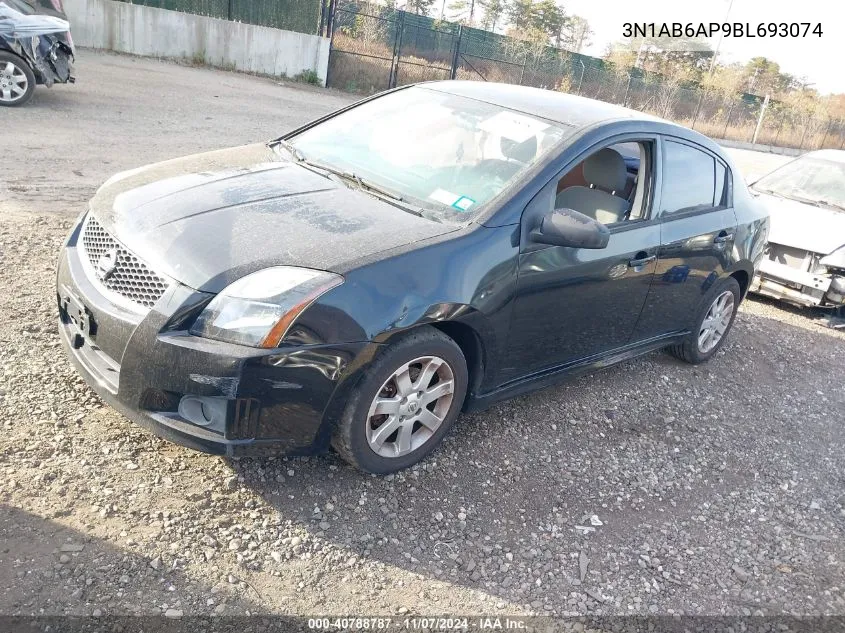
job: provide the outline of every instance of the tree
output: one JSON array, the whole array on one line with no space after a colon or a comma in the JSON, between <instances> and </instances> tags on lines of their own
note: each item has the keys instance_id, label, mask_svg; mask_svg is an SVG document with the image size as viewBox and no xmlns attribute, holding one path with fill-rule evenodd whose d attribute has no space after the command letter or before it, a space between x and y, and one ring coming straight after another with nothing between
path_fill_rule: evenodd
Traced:
<instances>
[{"instance_id":1,"label":"tree","mask_svg":"<svg viewBox=\"0 0 845 633\"><path fill-rule=\"evenodd\" d=\"M559 36L566 19L563 10L556 4L555 0L512 0L507 7L506 12L515 34L524 39L534 39L541 33L545 35L546 44L550 38ZM526 37L529 33L532 37Z\"/></svg>"},{"instance_id":2,"label":"tree","mask_svg":"<svg viewBox=\"0 0 845 633\"><path fill-rule=\"evenodd\" d=\"M416 13L414 14L428 15L432 8L436 0L407 0L405 7L405 11Z\"/></svg>"},{"instance_id":3,"label":"tree","mask_svg":"<svg viewBox=\"0 0 845 633\"><path fill-rule=\"evenodd\" d=\"M476 0L454 0L449 5L450 19L472 27L474 19Z\"/></svg>"},{"instance_id":4,"label":"tree","mask_svg":"<svg viewBox=\"0 0 845 633\"><path fill-rule=\"evenodd\" d=\"M745 67L746 92L760 95L769 94L773 95L786 93L797 88L801 85L793 76L781 72L778 64L761 56L751 58Z\"/></svg>"},{"instance_id":5,"label":"tree","mask_svg":"<svg viewBox=\"0 0 845 633\"><path fill-rule=\"evenodd\" d=\"M701 85L705 90L726 97L734 96L743 91L742 87L745 81L745 68L739 64L731 64L729 65L716 65L712 72L708 72L701 80Z\"/></svg>"},{"instance_id":6,"label":"tree","mask_svg":"<svg viewBox=\"0 0 845 633\"><path fill-rule=\"evenodd\" d=\"M482 23L483 28L487 30L494 31L499 20L505 12L506 8L506 4L505 0L478 0L478 3L483 10L484 16Z\"/></svg>"},{"instance_id":7,"label":"tree","mask_svg":"<svg viewBox=\"0 0 845 633\"><path fill-rule=\"evenodd\" d=\"M591 37L594 33L587 20L581 16L574 15L566 18L562 27L559 45L571 51L579 53L586 47L592 43Z\"/></svg>"}]
</instances>

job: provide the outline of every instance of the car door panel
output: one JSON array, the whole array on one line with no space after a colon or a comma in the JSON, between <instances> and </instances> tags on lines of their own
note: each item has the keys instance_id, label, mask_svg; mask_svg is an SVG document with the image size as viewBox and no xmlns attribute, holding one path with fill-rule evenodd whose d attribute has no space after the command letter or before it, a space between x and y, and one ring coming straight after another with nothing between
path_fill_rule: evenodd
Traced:
<instances>
[{"instance_id":1,"label":"car door panel","mask_svg":"<svg viewBox=\"0 0 845 633\"><path fill-rule=\"evenodd\" d=\"M516 376L575 361L582 358L623 346L629 339L645 302L656 265L656 258L660 237L660 228L657 223L643 222L641 226L612 233L607 248L598 250L552 247L520 254L518 291L512 316L507 364L503 369L504 376Z\"/></svg>"},{"instance_id":2,"label":"car door panel","mask_svg":"<svg viewBox=\"0 0 845 633\"><path fill-rule=\"evenodd\" d=\"M639 322L634 333L634 340L645 339L671 332L683 331L689 328L702 297L716 281L724 276L731 265L737 222L731 200L730 174L719 160L711 154L687 144L685 152L692 148L714 159L714 176L715 206L678 213L661 212L659 216L661 231L661 239L655 276ZM693 186L691 182L702 181L700 172L679 186ZM664 187L678 186L664 174ZM664 189L661 200L668 205L671 197ZM671 153L664 151L662 155L668 157Z\"/></svg>"},{"instance_id":3,"label":"car door panel","mask_svg":"<svg viewBox=\"0 0 845 633\"><path fill-rule=\"evenodd\" d=\"M660 239L660 224L650 217L661 175L654 168L658 160L657 135L629 133L612 137L595 143L575 156L560 156L561 169L523 212L517 288L512 314L507 358L501 376L506 380L570 363L623 346L629 341L646 299L655 269ZM552 206L544 202L543 194L555 200L559 179L568 177L568 170L603 147L631 141L650 143L650 177L644 187L642 218L610 225L610 239L605 249L586 249L532 244L528 234L539 212Z\"/></svg>"}]
</instances>

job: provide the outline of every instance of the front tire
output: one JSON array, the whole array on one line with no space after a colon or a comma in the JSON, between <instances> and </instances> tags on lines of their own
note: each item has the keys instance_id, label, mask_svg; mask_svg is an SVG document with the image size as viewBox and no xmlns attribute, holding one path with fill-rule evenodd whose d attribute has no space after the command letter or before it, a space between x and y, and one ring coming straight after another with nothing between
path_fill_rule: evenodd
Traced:
<instances>
[{"instance_id":1,"label":"front tire","mask_svg":"<svg viewBox=\"0 0 845 633\"><path fill-rule=\"evenodd\" d=\"M465 359L458 345L450 338L435 328L426 326L413 330L387 346L365 373L348 402L333 434L332 447L348 462L362 471L378 474L387 474L406 468L422 460L439 444L459 414L467 391L468 375Z\"/></svg>"},{"instance_id":2,"label":"front tire","mask_svg":"<svg viewBox=\"0 0 845 633\"><path fill-rule=\"evenodd\" d=\"M0 51L0 106L15 107L23 105L30 100L34 91L36 80L34 74L30 68L20 57L5 51Z\"/></svg>"},{"instance_id":3,"label":"front tire","mask_svg":"<svg viewBox=\"0 0 845 633\"><path fill-rule=\"evenodd\" d=\"M734 278L729 277L718 283L709 291L700 304L690 333L682 343L671 346L667 349L673 356L692 364L699 364L707 361L715 355L724 344L733 323L741 298L740 286Z\"/></svg>"}]
</instances>

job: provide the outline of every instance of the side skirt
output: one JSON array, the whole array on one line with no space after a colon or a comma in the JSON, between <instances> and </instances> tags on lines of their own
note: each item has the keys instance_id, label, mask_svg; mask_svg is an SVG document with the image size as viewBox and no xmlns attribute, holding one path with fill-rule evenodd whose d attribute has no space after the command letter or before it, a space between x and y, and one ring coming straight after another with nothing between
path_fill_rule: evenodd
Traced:
<instances>
[{"instance_id":1,"label":"side skirt","mask_svg":"<svg viewBox=\"0 0 845 633\"><path fill-rule=\"evenodd\" d=\"M690 332L682 331L652 338L599 354L543 370L508 382L491 391L469 397L464 406L464 412L474 412L483 410L500 401L529 393L557 383L566 378L572 377L637 357L682 341Z\"/></svg>"}]
</instances>

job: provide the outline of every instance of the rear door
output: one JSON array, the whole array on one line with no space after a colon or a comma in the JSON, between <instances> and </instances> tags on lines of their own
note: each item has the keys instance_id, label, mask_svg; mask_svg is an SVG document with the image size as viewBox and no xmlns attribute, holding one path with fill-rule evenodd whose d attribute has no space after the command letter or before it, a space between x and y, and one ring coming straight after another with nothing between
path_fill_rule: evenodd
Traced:
<instances>
[{"instance_id":1,"label":"rear door","mask_svg":"<svg viewBox=\"0 0 845 633\"><path fill-rule=\"evenodd\" d=\"M706 149L693 143L673 137L663 137L662 142L662 174L658 218L661 236L656 270L642 314L634 333L634 340L642 340L663 334L687 329L704 294L730 267L737 223L732 201L731 171L724 162Z\"/></svg>"}]
</instances>

